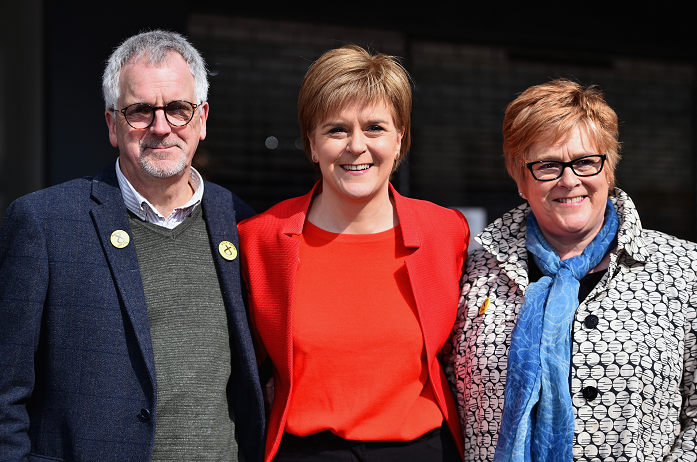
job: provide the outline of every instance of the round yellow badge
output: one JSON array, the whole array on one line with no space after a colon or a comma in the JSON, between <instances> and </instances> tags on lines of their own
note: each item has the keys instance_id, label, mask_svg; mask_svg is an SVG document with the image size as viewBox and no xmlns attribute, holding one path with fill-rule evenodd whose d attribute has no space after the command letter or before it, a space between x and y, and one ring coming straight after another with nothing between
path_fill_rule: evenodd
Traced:
<instances>
[{"instance_id":1,"label":"round yellow badge","mask_svg":"<svg viewBox=\"0 0 697 462\"><path fill-rule=\"evenodd\" d=\"M120 249L126 247L130 241L130 237L126 231L120 230L115 230L111 235L110 239L113 246Z\"/></svg>"},{"instance_id":2,"label":"round yellow badge","mask_svg":"<svg viewBox=\"0 0 697 462\"><path fill-rule=\"evenodd\" d=\"M236 248L231 242L227 241L222 241L219 245L219 252L224 259L231 261L237 257L238 253Z\"/></svg>"}]
</instances>

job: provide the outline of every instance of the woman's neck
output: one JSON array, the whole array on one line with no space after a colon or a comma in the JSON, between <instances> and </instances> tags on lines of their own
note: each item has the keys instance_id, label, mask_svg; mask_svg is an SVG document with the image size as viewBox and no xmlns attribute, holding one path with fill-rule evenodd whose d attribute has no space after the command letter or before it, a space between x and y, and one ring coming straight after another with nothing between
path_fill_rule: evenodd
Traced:
<instances>
[{"instance_id":1,"label":"woman's neck","mask_svg":"<svg viewBox=\"0 0 697 462\"><path fill-rule=\"evenodd\" d=\"M564 260L581 255L586 248L595 238L601 230L604 224L604 220L600 225L582 233L568 234L557 234L549 232L538 224L540 231L548 244L556 250L560 260Z\"/></svg>"},{"instance_id":2,"label":"woman's neck","mask_svg":"<svg viewBox=\"0 0 697 462\"><path fill-rule=\"evenodd\" d=\"M545 239L556 251L559 256L560 260L565 260L582 254L585 249L593 240L597 234L596 233L580 241L574 242L568 242L557 239L551 235L547 235L544 230L540 229ZM611 253L616 253L616 247L610 252L608 252L600 262L588 272L593 273L607 269L609 265Z\"/></svg>"},{"instance_id":3,"label":"woman's neck","mask_svg":"<svg viewBox=\"0 0 697 462\"><path fill-rule=\"evenodd\" d=\"M317 227L330 232L348 234L372 234L388 230L398 225L399 221L393 199L390 195L389 188L366 201L353 201L333 194L325 188L321 193L314 197L308 214L308 220Z\"/></svg>"}]
</instances>

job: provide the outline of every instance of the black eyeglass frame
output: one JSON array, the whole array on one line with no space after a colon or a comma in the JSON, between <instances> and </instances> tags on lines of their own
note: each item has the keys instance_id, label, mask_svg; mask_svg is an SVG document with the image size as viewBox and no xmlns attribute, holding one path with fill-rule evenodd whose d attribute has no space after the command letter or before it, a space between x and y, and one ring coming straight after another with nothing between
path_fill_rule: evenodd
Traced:
<instances>
[{"instance_id":1,"label":"black eyeglass frame","mask_svg":"<svg viewBox=\"0 0 697 462\"><path fill-rule=\"evenodd\" d=\"M524 163L535 180L540 181L553 181L558 179L563 175L565 168L569 167L576 176L581 177L589 177L597 175L602 172L607 156L606 154L593 154L591 155L583 156L572 160L568 162L555 161L549 160L543 160ZM555 163L561 165L561 169L559 175L554 178L546 179L538 179L533 171L533 166L541 163ZM601 164L599 169L597 172L590 174L580 174L573 168L573 164L579 161L591 157L601 157Z\"/></svg>"},{"instance_id":2,"label":"black eyeglass frame","mask_svg":"<svg viewBox=\"0 0 697 462\"><path fill-rule=\"evenodd\" d=\"M115 112L121 112L128 125L137 130L145 130L151 126L155 119L155 112L158 110L163 110L166 121L173 127L180 127L188 125L194 117L197 108L201 106L203 103L196 104L185 100L174 100L163 106L152 106L146 103L135 103L127 106L121 109L115 109ZM150 107L152 110L152 121L145 127L139 128L135 127L131 124L126 116L126 112L129 108L138 105L144 105ZM183 103L181 102L191 105L193 109L190 119L186 122L178 125L171 122L168 118L166 108L173 103Z\"/></svg>"}]
</instances>

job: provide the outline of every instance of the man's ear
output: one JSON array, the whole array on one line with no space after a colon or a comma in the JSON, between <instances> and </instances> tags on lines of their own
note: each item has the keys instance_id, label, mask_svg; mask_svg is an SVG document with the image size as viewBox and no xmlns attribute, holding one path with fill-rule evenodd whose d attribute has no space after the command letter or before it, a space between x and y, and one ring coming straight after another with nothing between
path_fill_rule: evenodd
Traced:
<instances>
[{"instance_id":1,"label":"man's ear","mask_svg":"<svg viewBox=\"0 0 697 462\"><path fill-rule=\"evenodd\" d=\"M200 133L200 140L204 140L207 132L206 127L206 123L208 115L209 110L209 106L208 102L203 102L199 107L199 114L201 126Z\"/></svg>"},{"instance_id":2,"label":"man's ear","mask_svg":"<svg viewBox=\"0 0 697 462\"><path fill-rule=\"evenodd\" d=\"M113 111L108 111L108 109L105 113L106 122L108 126L109 134L109 138L110 142L113 147L118 148L118 142L116 134L116 123L115 116Z\"/></svg>"}]
</instances>

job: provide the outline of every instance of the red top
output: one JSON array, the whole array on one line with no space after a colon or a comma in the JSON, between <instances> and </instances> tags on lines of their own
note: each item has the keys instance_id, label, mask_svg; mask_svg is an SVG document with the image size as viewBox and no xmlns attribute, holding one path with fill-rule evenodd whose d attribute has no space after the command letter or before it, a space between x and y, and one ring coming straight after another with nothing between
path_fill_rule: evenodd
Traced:
<instances>
[{"instance_id":1,"label":"red top","mask_svg":"<svg viewBox=\"0 0 697 462\"><path fill-rule=\"evenodd\" d=\"M338 234L327 232L306 221L302 236L295 236L301 243L299 264L296 277L293 307L294 390L290 402L285 431L301 436L329 430L343 438L353 440L410 441L441 425L443 418L430 384L424 343L415 302L404 261L414 250L404 247L400 226L377 234Z\"/></svg>"},{"instance_id":2,"label":"red top","mask_svg":"<svg viewBox=\"0 0 697 462\"><path fill-rule=\"evenodd\" d=\"M294 377L295 363L293 349L293 319L294 295L301 243L295 236L301 235L313 195L321 188L320 180L311 192L301 197L287 200L258 215L238 223L241 267L248 294L250 323L255 340L257 359L260 363L269 357L273 364L275 396L268 420L265 461L270 462L274 457L284 432L291 399L295 389ZM390 190L399 219L404 246L414 251L404 260L417 310L425 347L428 366L428 377L437 402L462 454L464 450L463 436L455 402L439 361L438 356L450 334L456 318L460 279L469 239L468 225L461 213L427 202L403 197L390 186ZM329 340L339 332L326 332ZM343 293L347 296L352 292L347 288L342 288ZM384 380L399 380L399 377L385 377Z\"/></svg>"}]
</instances>

